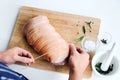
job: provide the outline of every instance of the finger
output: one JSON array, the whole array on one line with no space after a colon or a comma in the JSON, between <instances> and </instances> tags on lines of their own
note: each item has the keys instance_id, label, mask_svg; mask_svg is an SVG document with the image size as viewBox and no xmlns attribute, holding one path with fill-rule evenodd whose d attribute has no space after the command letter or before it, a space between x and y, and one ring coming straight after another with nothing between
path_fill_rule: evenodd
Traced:
<instances>
[{"instance_id":1,"label":"finger","mask_svg":"<svg viewBox=\"0 0 120 80\"><path fill-rule=\"evenodd\" d=\"M30 54L32 53L23 53L21 57L23 57L28 58L33 60L33 64L34 63L34 59L32 55Z\"/></svg>"},{"instance_id":2,"label":"finger","mask_svg":"<svg viewBox=\"0 0 120 80\"><path fill-rule=\"evenodd\" d=\"M34 61L34 58L31 53L27 53L27 57L33 60L32 64L33 62L34 64L35 59Z\"/></svg>"},{"instance_id":3,"label":"finger","mask_svg":"<svg viewBox=\"0 0 120 80\"><path fill-rule=\"evenodd\" d=\"M76 47L76 50L80 53L82 53L83 52L80 47Z\"/></svg>"},{"instance_id":4,"label":"finger","mask_svg":"<svg viewBox=\"0 0 120 80\"><path fill-rule=\"evenodd\" d=\"M31 53L26 50L25 50L21 48L20 49L20 53L18 54L22 54L23 57L27 57L33 59L34 62L34 59Z\"/></svg>"},{"instance_id":5,"label":"finger","mask_svg":"<svg viewBox=\"0 0 120 80\"><path fill-rule=\"evenodd\" d=\"M74 44L70 44L69 46L70 50L70 55L72 55L77 52L76 48Z\"/></svg>"},{"instance_id":6,"label":"finger","mask_svg":"<svg viewBox=\"0 0 120 80\"><path fill-rule=\"evenodd\" d=\"M85 49L81 48L80 47L81 53L87 53Z\"/></svg>"},{"instance_id":7,"label":"finger","mask_svg":"<svg viewBox=\"0 0 120 80\"><path fill-rule=\"evenodd\" d=\"M27 53L23 52L22 55L24 57L25 57L29 58L34 59L31 53Z\"/></svg>"},{"instance_id":8,"label":"finger","mask_svg":"<svg viewBox=\"0 0 120 80\"><path fill-rule=\"evenodd\" d=\"M33 63L34 62L33 59L28 58L19 56L16 56L15 59L17 61L27 64Z\"/></svg>"},{"instance_id":9,"label":"finger","mask_svg":"<svg viewBox=\"0 0 120 80\"><path fill-rule=\"evenodd\" d=\"M79 47L76 47L77 51L80 53L86 53L86 52L83 48Z\"/></svg>"},{"instance_id":10,"label":"finger","mask_svg":"<svg viewBox=\"0 0 120 80\"><path fill-rule=\"evenodd\" d=\"M31 53L26 50L22 49L21 48L20 54L24 55L22 56L27 56L31 58L32 57Z\"/></svg>"}]
</instances>

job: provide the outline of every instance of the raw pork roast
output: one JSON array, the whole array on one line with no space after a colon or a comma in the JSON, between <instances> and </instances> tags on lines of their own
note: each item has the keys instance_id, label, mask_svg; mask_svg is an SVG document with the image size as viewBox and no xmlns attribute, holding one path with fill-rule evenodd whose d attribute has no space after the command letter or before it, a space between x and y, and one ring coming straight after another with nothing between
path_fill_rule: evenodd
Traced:
<instances>
[{"instance_id":1,"label":"raw pork roast","mask_svg":"<svg viewBox=\"0 0 120 80\"><path fill-rule=\"evenodd\" d=\"M56 32L54 28L49 22L48 18L46 16L42 16L40 15L38 16L33 18L29 20L28 21L25 25L23 31L24 29L24 33L27 39L27 41L34 49L36 51L40 54L43 55L41 54L45 54L47 55L43 56L43 58L51 63L55 64L56 65L64 65L65 63L66 58L68 57L69 49L68 43Z\"/></svg>"}]
</instances>

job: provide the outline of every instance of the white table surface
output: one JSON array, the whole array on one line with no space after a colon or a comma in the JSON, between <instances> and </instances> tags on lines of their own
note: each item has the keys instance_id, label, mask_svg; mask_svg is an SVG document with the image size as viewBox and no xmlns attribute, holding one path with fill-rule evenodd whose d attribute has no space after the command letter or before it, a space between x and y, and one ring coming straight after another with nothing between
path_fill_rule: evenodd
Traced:
<instances>
[{"instance_id":1,"label":"white table surface","mask_svg":"<svg viewBox=\"0 0 120 80\"><path fill-rule=\"evenodd\" d=\"M112 36L112 40L116 42L117 44L116 55L119 59L120 55L120 50L119 52L120 46L120 36L119 38L120 31L119 26L120 28L120 0L50 0L52 1L48 0L0 0L0 49L1 51L7 49L7 46L9 42L11 36L12 30L13 32L14 27L17 17L18 14L21 7L22 6L30 6L38 8L46 9L51 10L58 11L62 12L75 14L87 16L99 18L101 19L101 23L100 32L109 32ZM48 71L35 69L35 68L24 67L17 65L14 64L9 67L23 74L29 78L31 80L68 80L68 75L66 74L59 73ZM93 72L93 76L89 79L82 79L85 80L106 80L106 78L103 79L99 77L95 74ZM119 76L115 76L112 78L107 80L119 80L120 77Z\"/></svg>"}]
</instances>

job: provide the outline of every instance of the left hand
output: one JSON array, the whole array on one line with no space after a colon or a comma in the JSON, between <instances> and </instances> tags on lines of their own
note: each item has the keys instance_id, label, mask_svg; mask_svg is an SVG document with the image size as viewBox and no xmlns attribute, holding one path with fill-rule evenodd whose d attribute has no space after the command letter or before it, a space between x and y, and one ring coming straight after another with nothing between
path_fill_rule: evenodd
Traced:
<instances>
[{"instance_id":1,"label":"left hand","mask_svg":"<svg viewBox=\"0 0 120 80\"><path fill-rule=\"evenodd\" d=\"M30 64L34 63L34 59L30 52L27 51L23 49L18 47L14 47L14 48L9 49L0 53L0 61L1 61L7 64L12 64L16 62L17 61L24 63L28 65L32 65Z\"/></svg>"}]
</instances>

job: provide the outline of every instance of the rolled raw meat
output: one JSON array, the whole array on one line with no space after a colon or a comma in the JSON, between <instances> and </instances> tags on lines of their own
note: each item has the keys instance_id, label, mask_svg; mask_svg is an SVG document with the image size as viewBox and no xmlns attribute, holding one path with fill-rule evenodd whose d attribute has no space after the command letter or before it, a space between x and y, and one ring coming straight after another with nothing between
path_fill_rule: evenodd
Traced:
<instances>
[{"instance_id":1,"label":"rolled raw meat","mask_svg":"<svg viewBox=\"0 0 120 80\"><path fill-rule=\"evenodd\" d=\"M51 63L55 64L56 65L64 65L65 63L65 61L69 54L69 46L67 42L61 37L59 33L55 31L54 27L50 24L48 18L45 16L40 15L38 16L33 18L29 20L28 21L25 25L23 30L25 35L27 39L27 41L34 49L36 51L40 54L43 55L41 54L45 54L47 55L43 56L43 58Z\"/></svg>"}]
</instances>

